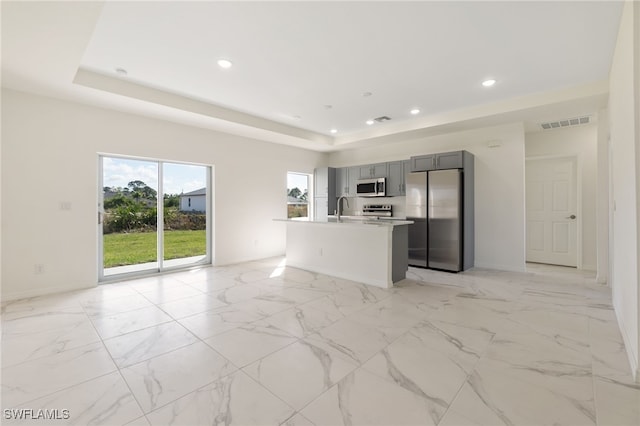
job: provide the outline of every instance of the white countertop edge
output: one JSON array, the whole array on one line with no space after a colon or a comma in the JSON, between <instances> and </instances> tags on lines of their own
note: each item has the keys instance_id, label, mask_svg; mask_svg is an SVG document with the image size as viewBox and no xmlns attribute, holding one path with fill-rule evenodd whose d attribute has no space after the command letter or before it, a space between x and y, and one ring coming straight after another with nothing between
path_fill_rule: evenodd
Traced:
<instances>
[{"instance_id":1,"label":"white countertop edge","mask_svg":"<svg viewBox=\"0 0 640 426\"><path fill-rule=\"evenodd\" d=\"M272 220L282 222L307 224L341 226L373 227L392 227L396 226L409 225L414 223L413 221L401 220L394 220L390 221L380 220L374 220L368 221L364 220L360 221L335 222L325 221L305 220L287 219L276 219L278 218Z\"/></svg>"}]
</instances>

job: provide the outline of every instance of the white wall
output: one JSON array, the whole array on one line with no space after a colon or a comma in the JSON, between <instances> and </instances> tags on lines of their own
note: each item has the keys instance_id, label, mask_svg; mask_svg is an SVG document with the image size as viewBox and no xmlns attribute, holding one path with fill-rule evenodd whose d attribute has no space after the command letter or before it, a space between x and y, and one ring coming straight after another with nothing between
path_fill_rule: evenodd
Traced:
<instances>
[{"instance_id":1,"label":"white wall","mask_svg":"<svg viewBox=\"0 0 640 426\"><path fill-rule=\"evenodd\" d=\"M597 168L597 257L597 272L596 281L601 284L607 284L609 275L609 233L610 217L609 212L610 208L609 204L610 200L609 191L610 180L609 159L609 129L608 110L604 109L598 112Z\"/></svg>"},{"instance_id":2,"label":"white wall","mask_svg":"<svg viewBox=\"0 0 640 426\"><path fill-rule=\"evenodd\" d=\"M597 155L598 127L594 124L574 127L529 133L525 134L525 154L527 158L536 157L559 156L577 156L581 182L581 209L582 253L581 263L583 269L596 271L597 261L596 203L597 197Z\"/></svg>"},{"instance_id":3,"label":"white wall","mask_svg":"<svg viewBox=\"0 0 640 426\"><path fill-rule=\"evenodd\" d=\"M638 289L640 274L638 263L640 236L638 226L639 219L638 198L640 191L640 158L639 145L640 119L637 112L638 105L636 100L640 95L639 78L640 72L638 39L640 20L640 3L627 1L624 8L610 75L609 113L611 153L610 163L612 183L613 211L611 237L611 265L610 278L613 302L619 324L634 373L638 379L638 361L640 317L638 308L640 295Z\"/></svg>"},{"instance_id":4,"label":"white wall","mask_svg":"<svg viewBox=\"0 0 640 426\"><path fill-rule=\"evenodd\" d=\"M520 123L499 126L411 140L380 146L335 152L329 155L329 166L339 167L387 161L402 160L417 155L458 150L466 150L472 153L475 157L475 266L504 270L523 271L525 266L524 140L525 140L523 127Z\"/></svg>"},{"instance_id":5,"label":"white wall","mask_svg":"<svg viewBox=\"0 0 640 426\"><path fill-rule=\"evenodd\" d=\"M271 219L286 217L286 178L288 170L312 173L314 168L326 164L327 155L287 146L261 142L217 132L6 90L2 91L2 243L4 247L2 262L2 298L8 299L64 290L95 286L97 277L97 206L98 152L209 164L214 166L214 258L217 265L285 254L285 226ZM35 264L44 264L44 274L34 274ZM71 202L72 210L59 209L61 201Z\"/></svg>"}]
</instances>

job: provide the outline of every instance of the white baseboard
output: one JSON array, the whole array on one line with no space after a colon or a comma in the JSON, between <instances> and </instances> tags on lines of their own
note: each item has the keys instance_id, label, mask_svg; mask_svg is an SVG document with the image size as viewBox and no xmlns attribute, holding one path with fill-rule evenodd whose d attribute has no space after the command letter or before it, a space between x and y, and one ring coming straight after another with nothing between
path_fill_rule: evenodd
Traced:
<instances>
[{"instance_id":1,"label":"white baseboard","mask_svg":"<svg viewBox=\"0 0 640 426\"><path fill-rule=\"evenodd\" d=\"M626 328L624 322L619 314L617 308L616 310L614 305L614 310L617 320L618 324L625 346L629 362L631 369L632 375L635 381L640 383L640 367L637 356L631 349L631 341L626 331Z\"/></svg>"},{"instance_id":2,"label":"white baseboard","mask_svg":"<svg viewBox=\"0 0 640 426\"><path fill-rule=\"evenodd\" d=\"M526 272L526 268L524 264L520 267L511 265L504 265L489 263L475 261L474 267L488 269L513 272Z\"/></svg>"},{"instance_id":3,"label":"white baseboard","mask_svg":"<svg viewBox=\"0 0 640 426\"><path fill-rule=\"evenodd\" d=\"M214 259L212 266L226 266L262 260L280 256L284 257L286 253L282 252L276 252L278 253L267 254L256 256L244 257L240 258L228 259Z\"/></svg>"},{"instance_id":4,"label":"white baseboard","mask_svg":"<svg viewBox=\"0 0 640 426\"><path fill-rule=\"evenodd\" d=\"M49 287L29 290L20 292L6 293L2 293L1 301L13 301L22 299L48 295L73 291L95 288L97 286L97 282L96 284L89 286L79 287L81 286L63 286Z\"/></svg>"}]
</instances>

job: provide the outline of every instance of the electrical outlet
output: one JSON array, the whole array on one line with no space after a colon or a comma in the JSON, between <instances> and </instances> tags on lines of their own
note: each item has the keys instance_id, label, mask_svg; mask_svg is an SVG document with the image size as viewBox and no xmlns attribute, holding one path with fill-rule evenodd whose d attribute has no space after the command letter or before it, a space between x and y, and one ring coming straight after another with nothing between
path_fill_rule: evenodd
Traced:
<instances>
[{"instance_id":1,"label":"electrical outlet","mask_svg":"<svg viewBox=\"0 0 640 426\"><path fill-rule=\"evenodd\" d=\"M34 267L34 272L37 276L38 275L44 274L45 270L45 268L43 264L35 264Z\"/></svg>"},{"instance_id":2,"label":"electrical outlet","mask_svg":"<svg viewBox=\"0 0 640 426\"><path fill-rule=\"evenodd\" d=\"M70 201L61 201L59 204L59 206L60 210L67 211L68 211L72 209L72 205Z\"/></svg>"}]
</instances>

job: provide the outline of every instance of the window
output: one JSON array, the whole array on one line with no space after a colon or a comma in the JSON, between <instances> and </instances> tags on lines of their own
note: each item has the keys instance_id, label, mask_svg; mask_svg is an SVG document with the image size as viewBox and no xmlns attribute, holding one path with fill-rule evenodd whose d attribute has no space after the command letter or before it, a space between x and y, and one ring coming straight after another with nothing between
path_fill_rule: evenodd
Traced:
<instances>
[{"instance_id":1,"label":"window","mask_svg":"<svg viewBox=\"0 0 640 426\"><path fill-rule=\"evenodd\" d=\"M99 207L100 221L100 244L99 251L100 279L124 274L156 271L211 263L211 224L210 216L211 196L210 192L211 170L209 166L110 156L100 156L100 191L102 195Z\"/></svg>"},{"instance_id":2,"label":"window","mask_svg":"<svg viewBox=\"0 0 640 426\"><path fill-rule=\"evenodd\" d=\"M287 218L292 219L292 218L309 219L309 190L310 186L309 184L311 175L303 173L289 172L287 174Z\"/></svg>"}]
</instances>

